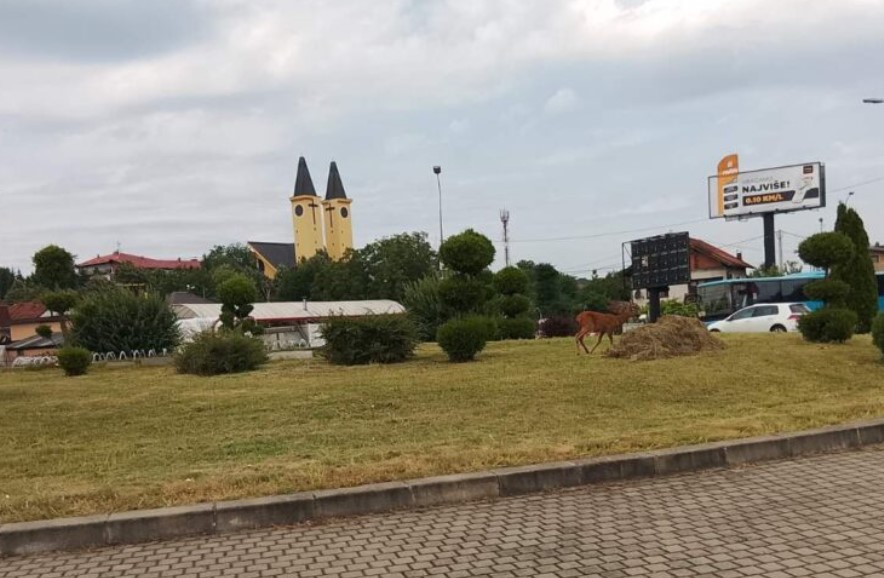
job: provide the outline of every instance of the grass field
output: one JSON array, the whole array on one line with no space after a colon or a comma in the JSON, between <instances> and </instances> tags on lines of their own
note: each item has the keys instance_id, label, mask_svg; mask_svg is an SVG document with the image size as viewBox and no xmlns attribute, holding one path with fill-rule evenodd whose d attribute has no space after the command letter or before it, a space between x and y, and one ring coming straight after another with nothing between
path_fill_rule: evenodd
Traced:
<instances>
[{"instance_id":1,"label":"grass field","mask_svg":"<svg viewBox=\"0 0 884 578\"><path fill-rule=\"evenodd\" d=\"M478 363L450 365L435 346L424 346L416 360L399 366L339 368L320 361L276 362L253 374L212 378L179 377L171 368L98 368L82 378L64 378L58 370L0 372L0 521L15 521L227 499L484 469L489 467L622 452L799 429L884 414L884 365L868 338L856 338L845 346L805 345L797 335L726 336L728 350L698 357L640 363L602 358L576 357L571 339L490 344Z\"/></svg>"}]
</instances>

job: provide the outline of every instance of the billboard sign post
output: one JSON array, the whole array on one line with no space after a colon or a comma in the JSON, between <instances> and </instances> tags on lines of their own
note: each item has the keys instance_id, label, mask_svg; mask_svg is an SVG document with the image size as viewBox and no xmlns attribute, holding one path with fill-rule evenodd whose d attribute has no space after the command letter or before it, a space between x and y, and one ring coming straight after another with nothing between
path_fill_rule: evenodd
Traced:
<instances>
[{"instance_id":1,"label":"billboard sign post","mask_svg":"<svg viewBox=\"0 0 884 578\"><path fill-rule=\"evenodd\" d=\"M688 284L691 279L690 254L690 244L689 233L681 232L635 240L630 243L631 263L632 272L631 277L633 290L640 289L647 289L649 294L649 316L651 322L655 322L660 314L660 292L671 285Z\"/></svg>"},{"instance_id":2,"label":"billboard sign post","mask_svg":"<svg viewBox=\"0 0 884 578\"><path fill-rule=\"evenodd\" d=\"M710 218L724 218L728 220L762 217L764 226L765 269L776 265L775 244L774 214L826 207L826 191L825 166L821 161L766 169L740 172L737 154L725 156L719 163L717 175L708 178L709 212Z\"/></svg>"}]
</instances>

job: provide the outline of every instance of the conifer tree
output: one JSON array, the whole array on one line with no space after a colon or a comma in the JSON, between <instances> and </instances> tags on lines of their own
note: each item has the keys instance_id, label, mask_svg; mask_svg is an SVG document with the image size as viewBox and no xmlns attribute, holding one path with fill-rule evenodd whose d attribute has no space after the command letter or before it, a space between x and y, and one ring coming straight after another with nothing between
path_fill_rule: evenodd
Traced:
<instances>
[{"instance_id":1,"label":"conifer tree","mask_svg":"<svg viewBox=\"0 0 884 578\"><path fill-rule=\"evenodd\" d=\"M869 333L873 319L877 312L878 306L877 283L873 264L869 252L869 239L862 220L856 211L845 204L839 203L835 231L845 234L854 244L854 252L851 258L844 263L833 267L831 277L846 283L851 287L845 299L846 307L855 312L859 320L857 328L859 333Z\"/></svg>"}]
</instances>

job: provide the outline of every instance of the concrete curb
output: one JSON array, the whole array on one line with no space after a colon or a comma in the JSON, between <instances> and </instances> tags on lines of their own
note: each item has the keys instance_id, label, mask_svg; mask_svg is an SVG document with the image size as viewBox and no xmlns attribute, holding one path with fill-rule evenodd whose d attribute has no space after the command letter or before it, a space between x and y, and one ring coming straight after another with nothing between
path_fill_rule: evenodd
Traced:
<instances>
[{"instance_id":1,"label":"concrete curb","mask_svg":"<svg viewBox=\"0 0 884 578\"><path fill-rule=\"evenodd\" d=\"M199 535L218 534L319 520L519 495L585 485L696 471L859 448L863 446L884 443L884 419L800 432L681 447L644 453L584 459L527 466L502 468L486 472L444 476L261 498L76 518L69 518L0 525L0 556L7 556L135 543Z\"/></svg>"}]
</instances>

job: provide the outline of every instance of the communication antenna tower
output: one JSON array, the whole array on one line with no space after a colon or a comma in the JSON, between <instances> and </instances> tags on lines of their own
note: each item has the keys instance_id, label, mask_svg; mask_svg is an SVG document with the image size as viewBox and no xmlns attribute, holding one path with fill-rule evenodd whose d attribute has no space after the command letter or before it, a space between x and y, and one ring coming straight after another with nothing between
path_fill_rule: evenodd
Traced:
<instances>
[{"instance_id":1,"label":"communication antenna tower","mask_svg":"<svg viewBox=\"0 0 884 578\"><path fill-rule=\"evenodd\" d=\"M506 209L502 209L500 212L500 218L503 228L503 236L505 255L505 263L508 268L510 265L510 249L509 242L508 225L510 218L510 212Z\"/></svg>"}]
</instances>

